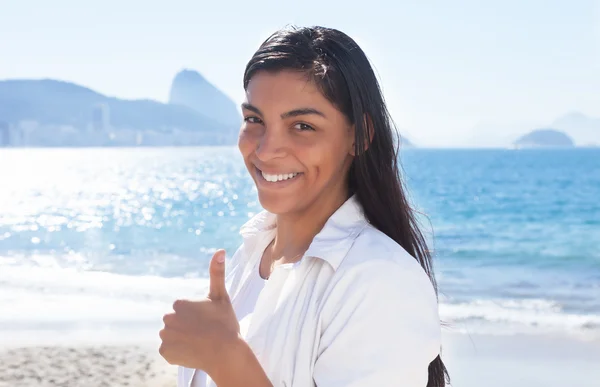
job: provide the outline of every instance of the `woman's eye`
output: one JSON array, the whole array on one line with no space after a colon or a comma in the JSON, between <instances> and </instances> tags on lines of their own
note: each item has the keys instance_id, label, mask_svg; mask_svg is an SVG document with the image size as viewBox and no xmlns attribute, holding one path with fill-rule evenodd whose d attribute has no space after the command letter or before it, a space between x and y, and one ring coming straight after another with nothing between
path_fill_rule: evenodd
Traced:
<instances>
[{"instance_id":1,"label":"woman's eye","mask_svg":"<svg viewBox=\"0 0 600 387\"><path fill-rule=\"evenodd\" d=\"M313 130L315 129L311 126L307 124L303 123L299 123L295 125L295 128L301 131Z\"/></svg>"},{"instance_id":2,"label":"woman's eye","mask_svg":"<svg viewBox=\"0 0 600 387\"><path fill-rule=\"evenodd\" d=\"M260 118L253 116L247 116L249 117L244 117L244 121L250 123L262 123L262 120L261 122Z\"/></svg>"}]
</instances>

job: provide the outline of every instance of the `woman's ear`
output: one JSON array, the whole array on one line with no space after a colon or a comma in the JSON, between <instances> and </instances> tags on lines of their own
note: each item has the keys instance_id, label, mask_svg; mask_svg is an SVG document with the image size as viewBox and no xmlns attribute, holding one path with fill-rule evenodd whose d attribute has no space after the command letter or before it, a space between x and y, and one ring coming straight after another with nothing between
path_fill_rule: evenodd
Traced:
<instances>
[{"instance_id":1,"label":"woman's ear","mask_svg":"<svg viewBox=\"0 0 600 387\"><path fill-rule=\"evenodd\" d=\"M362 152L365 152L369 147L373 140L374 136L374 127L373 122L371 118L368 114L365 113L363 123L363 133L368 133L368 138L364 138L363 147ZM356 145L355 141L353 141L352 146L351 152L352 156L356 156L358 151ZM352 130L352 134L353 138L356 138L356 125L353 125Z\"/></svg>"}]
</instances>

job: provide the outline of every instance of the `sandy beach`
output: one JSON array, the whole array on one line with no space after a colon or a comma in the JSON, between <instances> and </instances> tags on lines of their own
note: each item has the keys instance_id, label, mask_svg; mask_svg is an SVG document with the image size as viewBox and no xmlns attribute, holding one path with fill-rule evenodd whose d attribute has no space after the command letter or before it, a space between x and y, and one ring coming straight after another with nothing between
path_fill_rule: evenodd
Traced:
<instances>
[{"instance_id":1,"label":"sandy beach","mask_svg":"<svg viewBox=\"0 0 600 387\"><path fill-rule=\"evenodd\" d=\"M568 386L597 387L600 379L600 341L565 337L533 336L498 336L446 334L444 338L444 358L450 370L454 387L563 387ZM18 343L14 339L0 350L0 387L58 386L115 387L125 386L138 387L176 387L176 368L167 364L158 354L155 339L133 344L140 339L131 336L120 344L110 340L104 345L99 343L99 338L85 341L80 340L51 344L50 340L43 340L44 345L37 345L32 341Z\"/></svg>"},{"instance_id":2,"label":"sandy beach","mask_svg":"<svg viewBox=\"0 0 600 387\"><path fill-rule=\"evenodd\" d=\"M159 341L157 331L144 328L127 330L100 330L96 331L84 330L22 330L0 331L0 387L58 386L65 387L118 387L122 386L137 387L176 387L177 367L168 364L160 356L158 352Z\"/></svg>"},{"instance_id":3,"label":"sandy beach","mask_svg":"<svg viewBox=\"0 0 600 387\"><path fill-rule=\"evenodd\" d=\"M123 386L140 387L171 387L176 386L176 369L164 364L149 347L139 346L81 346L26 347L7 349L0 353L0 386L4 387L27 386L53 386L74 387L78 386L101 387Z\"/></svg>"},{"instance_id":4,"label":"sandy beach","mask_svg":"<svg viewBox=\"0 0 600 387\"><path fill-rule=\"evenodd\" d=\"M572 387L600 387L600 340L582 337L573 337L564 335L518 335L502 336L447 334L444 338L444 359L451 373L452 387Z\"/></svg>"}]
</instances>

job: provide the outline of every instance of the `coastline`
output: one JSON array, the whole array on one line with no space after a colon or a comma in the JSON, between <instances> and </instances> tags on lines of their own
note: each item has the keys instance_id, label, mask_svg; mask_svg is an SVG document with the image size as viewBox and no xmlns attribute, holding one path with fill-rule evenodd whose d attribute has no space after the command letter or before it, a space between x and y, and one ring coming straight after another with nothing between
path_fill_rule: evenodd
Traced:
<instances>
[{"instance_id":1,"label":"coastline","mask_svg":"<svg viewBox=\"0 0 600 387\"><path fill-rule=\"evenodd\" d=\"M19 337L5 331L0 336L0 374L0 387L17 386L95 386L118 387L122 386L139 387L176 387L177 367L167 364L160 356L157 350L159 341L156 333L144 330L132 335L128 332L95 335L59 334L48 332L30 332ZM499 336L445 332L443 339L443 358L451 374L453 387L474 387L484 385L488 387L510 386L515 387L559 387L575 385L579 387L595 387L600 376L600 340L577 338L564 335L525 335ZM14 340L3 340L11 336Z\"/></svg>"},{"instance_id":2,"label":"coastline","mask_svg":"<svg viewBox=\"0 0 600 387\"><path fill-rule=\"evenodd\" d=\"M600 378L600 340L592 338L542 334L538 335L527 335L523 334L499 336L476 334L471 335L453 333L444 335L443 346L443 358L451 374L452 387L475 387L479 386L494 387L565 387L569 386L588 387L596 387Z\"/></svg>"}]
</instances>

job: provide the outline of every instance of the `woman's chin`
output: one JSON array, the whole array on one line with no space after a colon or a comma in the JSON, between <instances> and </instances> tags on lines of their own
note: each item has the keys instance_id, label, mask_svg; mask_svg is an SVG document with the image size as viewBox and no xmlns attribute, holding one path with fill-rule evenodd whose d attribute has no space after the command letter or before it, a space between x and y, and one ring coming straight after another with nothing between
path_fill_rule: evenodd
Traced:
<instances>
[{"instance_id":1,"label":"woman's chin","mask_svg":"<svg viewBox=\"0 0 600 387\"><path fill-rule=\"evenodd\" d=\"M258 194L258 198L261 205L265 210L276 215L280 215L288 213L293 212L297 209L299 204L297 200L292 196L288 194L286 195L282 193L282 194L270 192L261 192L259 189Z\"/></svg>"}]
</instances>

